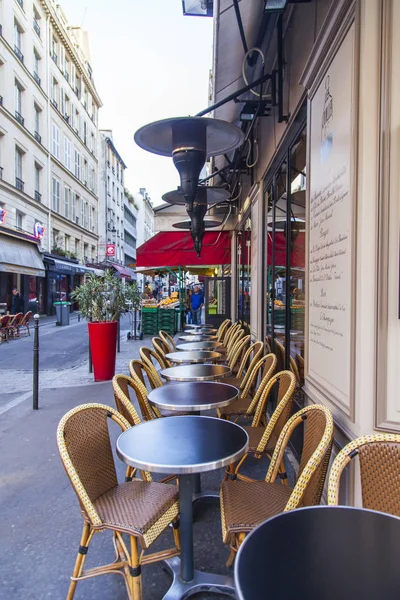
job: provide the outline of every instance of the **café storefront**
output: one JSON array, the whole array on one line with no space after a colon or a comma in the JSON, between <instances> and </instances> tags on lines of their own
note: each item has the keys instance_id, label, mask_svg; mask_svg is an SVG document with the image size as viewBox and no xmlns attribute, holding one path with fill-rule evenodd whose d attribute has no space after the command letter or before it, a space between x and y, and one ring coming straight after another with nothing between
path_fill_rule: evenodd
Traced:
<instances>
[{"instance_id":1,"label":"caf\u00e9 storefront","mask_svg":"<svg viewBox=\"0 0 400 600\"><path fill-rule=\"evenodd\" d=\"M400 43L395 33L400 22L400 4L390 0L373 0L369 2L316 0L304 3L289 3L280 20L282 46L278 45L277 21L267 26L260 42L261 2L258 10L250 0L241 0L240 11L248 48L261 43L266 69L277 64L279 51L284 64L278 106L271 106L269 113L255 120L246 150L252 145L252 167L240 171L240 192L234 236L236 262L232 261L233 316L250 322L253 337L282 349L283 367L290 368L290 358L295 360L301 374L305 403L323 403L332 410L336 424L333 456L352 438L379 430L396 432L400 430L400 411L396 382L397 366L400 358L399 283L399 235L398 128L400 120L400 91L396 84L400 71ZM235 7L223 5L215 13L216 41L213 80L215 102L244 85L241 74L244 53L240 31L232 26ZM215 110L215 117L239 123L241 106L228 103ZM350 470L348 484L342 486L348 502L359 500L358 480ZM245 63L248 80L258 75ZM266 96L272 89L267 87L262 91Z\"/></svg>"}]
</instances>

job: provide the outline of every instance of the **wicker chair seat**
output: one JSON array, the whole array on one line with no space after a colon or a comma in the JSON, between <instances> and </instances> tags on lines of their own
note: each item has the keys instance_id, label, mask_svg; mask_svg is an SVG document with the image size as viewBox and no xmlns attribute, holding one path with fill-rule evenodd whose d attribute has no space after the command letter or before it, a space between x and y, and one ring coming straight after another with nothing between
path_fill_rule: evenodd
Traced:
<instances>
[{"instance_id":1,"label":"wicker chair seat","mask_svg":"<svg viewBox=\"0 0 400 600\"><path fill-rule=\"evenodd\" d=\"M171 522L170 513L176 509L176 517L179 511L178 504L178 491L177 486L153 482L146 482L138 480L120 484L100 496L93 504L103 524L98 528L108 528L140 537L146 547L164 530L165 524L160 525L158 521L164 522L164 517L168 514L167 523Z\"/></svg>"},{"instance_id":2,"label":"wicker chair seat","mask_svg":"<svg viewBox=\"0 0 400 600\"><path fill-rule=\"evenodd\" d=\"M248 434L249 438L249 452L255 453L265 431L265 427L242 426ZM278 440L277 436L272 432L267 444L264 450L263 449L263 454L272 454L274 450Z\"/></svg>"},{"instance_id":3,"label":"wicker chair seat","mask_svg":"<svg viewBox=\"0 0 400 600\"><path fill-rule=\"evenodd\" d=\"M236 400L229 405L220 409L220 416L223 417L230 415L242 415L246 414L252 400L252 397L248 395L249 396L243 397L239 396ZM223 381L225 384L225 379Z\"/></svg>"},{"instance_id":4,"label":"wicker chair seat","mask_svg":"<svg viewBox=\"0 0 400 600\"><path fill-rule=\"evenodd\" d=\"M292 488L278 483L269 483L265 481L249 482L235 481L227 480L222 483L221 492L221 508L223 539L225 543L229 543L230 539L230 534L244 532L249 532L265 520L279 513L283 512L292 492Z\"/></svg>"}]
</instances>

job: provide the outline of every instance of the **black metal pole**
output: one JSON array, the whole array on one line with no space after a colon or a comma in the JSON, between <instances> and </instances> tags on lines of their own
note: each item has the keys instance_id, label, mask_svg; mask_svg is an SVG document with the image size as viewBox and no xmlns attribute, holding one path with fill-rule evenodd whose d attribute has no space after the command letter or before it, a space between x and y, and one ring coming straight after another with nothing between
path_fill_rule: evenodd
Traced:
<instances>
[{"instance_id":1,"label":"black metal pole","mask_svg":"<svg viewBox=\"0 0 400 600\"><path fill-rule=\"evenodd\" d=\"M191 475L179 475L179 492L180 514L180 533L181 555L181 577L184 582L189 582L193 580L194 576L193 534L193 512L192 495L193 483Z\"/></svg>"},{"instance_id":2,"label":"black metal pole","mask_svg":"<svg viewBox=\"0 0 400 600\"><path fill-rule=\"evenodd\" d=\"M137 311L135 307L134 312L134 340L138 339L137 338Z\"/></svg>"},{"instance_id":3,"label":"black metal pole","mask_svg":"<svg viewBox=\"0 0 400 600\"><path fill-rule=\"evenodd\" d=\"M120 353L120 317L118 318L117 335L117 352Z\"/></svg>"},{"instance_id":4,"label":"black metal pole","mask_svg":"<svg viewBox=\"0 0 400 600\"><path fill-rule=\"evenodd\" d=\"M89 353L89 373L91 373L93 372L92 359L90 344L90 338L89 340L89 349L88 347ZM90 319L90 323L92 320L93 319Z\"/></svg>"},{"instance_id":5,"label":"black metal pole","mask_svg":"<svg viewBox=\"0 0 400 600\"><path fill-rule=\"evenodd\" d=\"M39 407L39 314L34 314L34 333L33 356L33 409L38 411Z\"/></svg>"}]
</instances>

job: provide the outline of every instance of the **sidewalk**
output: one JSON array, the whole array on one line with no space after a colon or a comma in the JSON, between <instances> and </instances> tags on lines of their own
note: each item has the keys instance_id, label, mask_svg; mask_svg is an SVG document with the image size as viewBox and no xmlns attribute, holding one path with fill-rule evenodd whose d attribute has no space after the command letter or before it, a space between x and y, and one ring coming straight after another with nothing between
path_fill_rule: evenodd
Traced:
<instances>
[{"instance_id":1,"label":"sidewalk","mask_svg":"<svg viewBox=\"0 0 400 600\"><path fill-rule=\"evenodd\" d=\"M80 538L82 519L77 500L60 461L56 444L56 429L61 416L71 408L84 402L100 402L114 406L111 382L78 384L75 376L70 376L69 385L63 379L63 385L51 386L40 393L40 411L32 411L30 402L22 402L0 417L0 454L3 458L0 480L0 510L2 516L0 526L0 597L11 600L22 597L26 600L65 600L66 594ZM219 573L229 573L224 564L229 552L222 542L218 502L204 501L196 505L195 542L195 561L202 569ZM102 600L126 600L125 586L121 577L103 576L78 583L75 600L91 599ZM143 600L161 600L170 585L170 577L163 571L161 563L143 567ZM88 567L113 559L111 538L109 532L94 537L87 559ZM128 359L137 356L137 350L142 341L121 343L121 354L118 359L118 370L126 372ZM218 489L224 473L220 470L204 474L203 487ZM153 546L154 551L170 545L173 536L168 529ZM115 460L121 481L124 476L124 465L117 459ZM119 428L112 423L112 443L114 448ZM198 594L198 600L212 600L216 595ZM82 372L81 381L93 377Z\"/></svg>"}]
</instances>

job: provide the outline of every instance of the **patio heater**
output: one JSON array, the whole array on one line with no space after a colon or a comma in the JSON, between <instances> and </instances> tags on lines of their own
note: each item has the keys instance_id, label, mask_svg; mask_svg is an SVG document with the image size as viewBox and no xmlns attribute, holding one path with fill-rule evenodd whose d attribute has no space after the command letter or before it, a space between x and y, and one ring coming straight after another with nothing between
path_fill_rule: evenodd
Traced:
<instances>
[{"instance_id":1,"label":"patio heater","mask_svg":"<svg viewBox=\"0 0 400 600\"><path fill-rule=\"evenodd\" d=\"M208 207L203 198L195 204L200 173L208 157L230 153L243 144L244 140L244 134L241 129L227 122L217 119L198 117L179 117L154 122L144 126L135 133L134 140L140 147L148 151L159 155L172 157L174 163L179 173L181 182L180 191L183 196L186 209L192 223L191 234L193 238L196 252L200 256L204 231L203 220Z\"/></svg>"}]
</instances>

